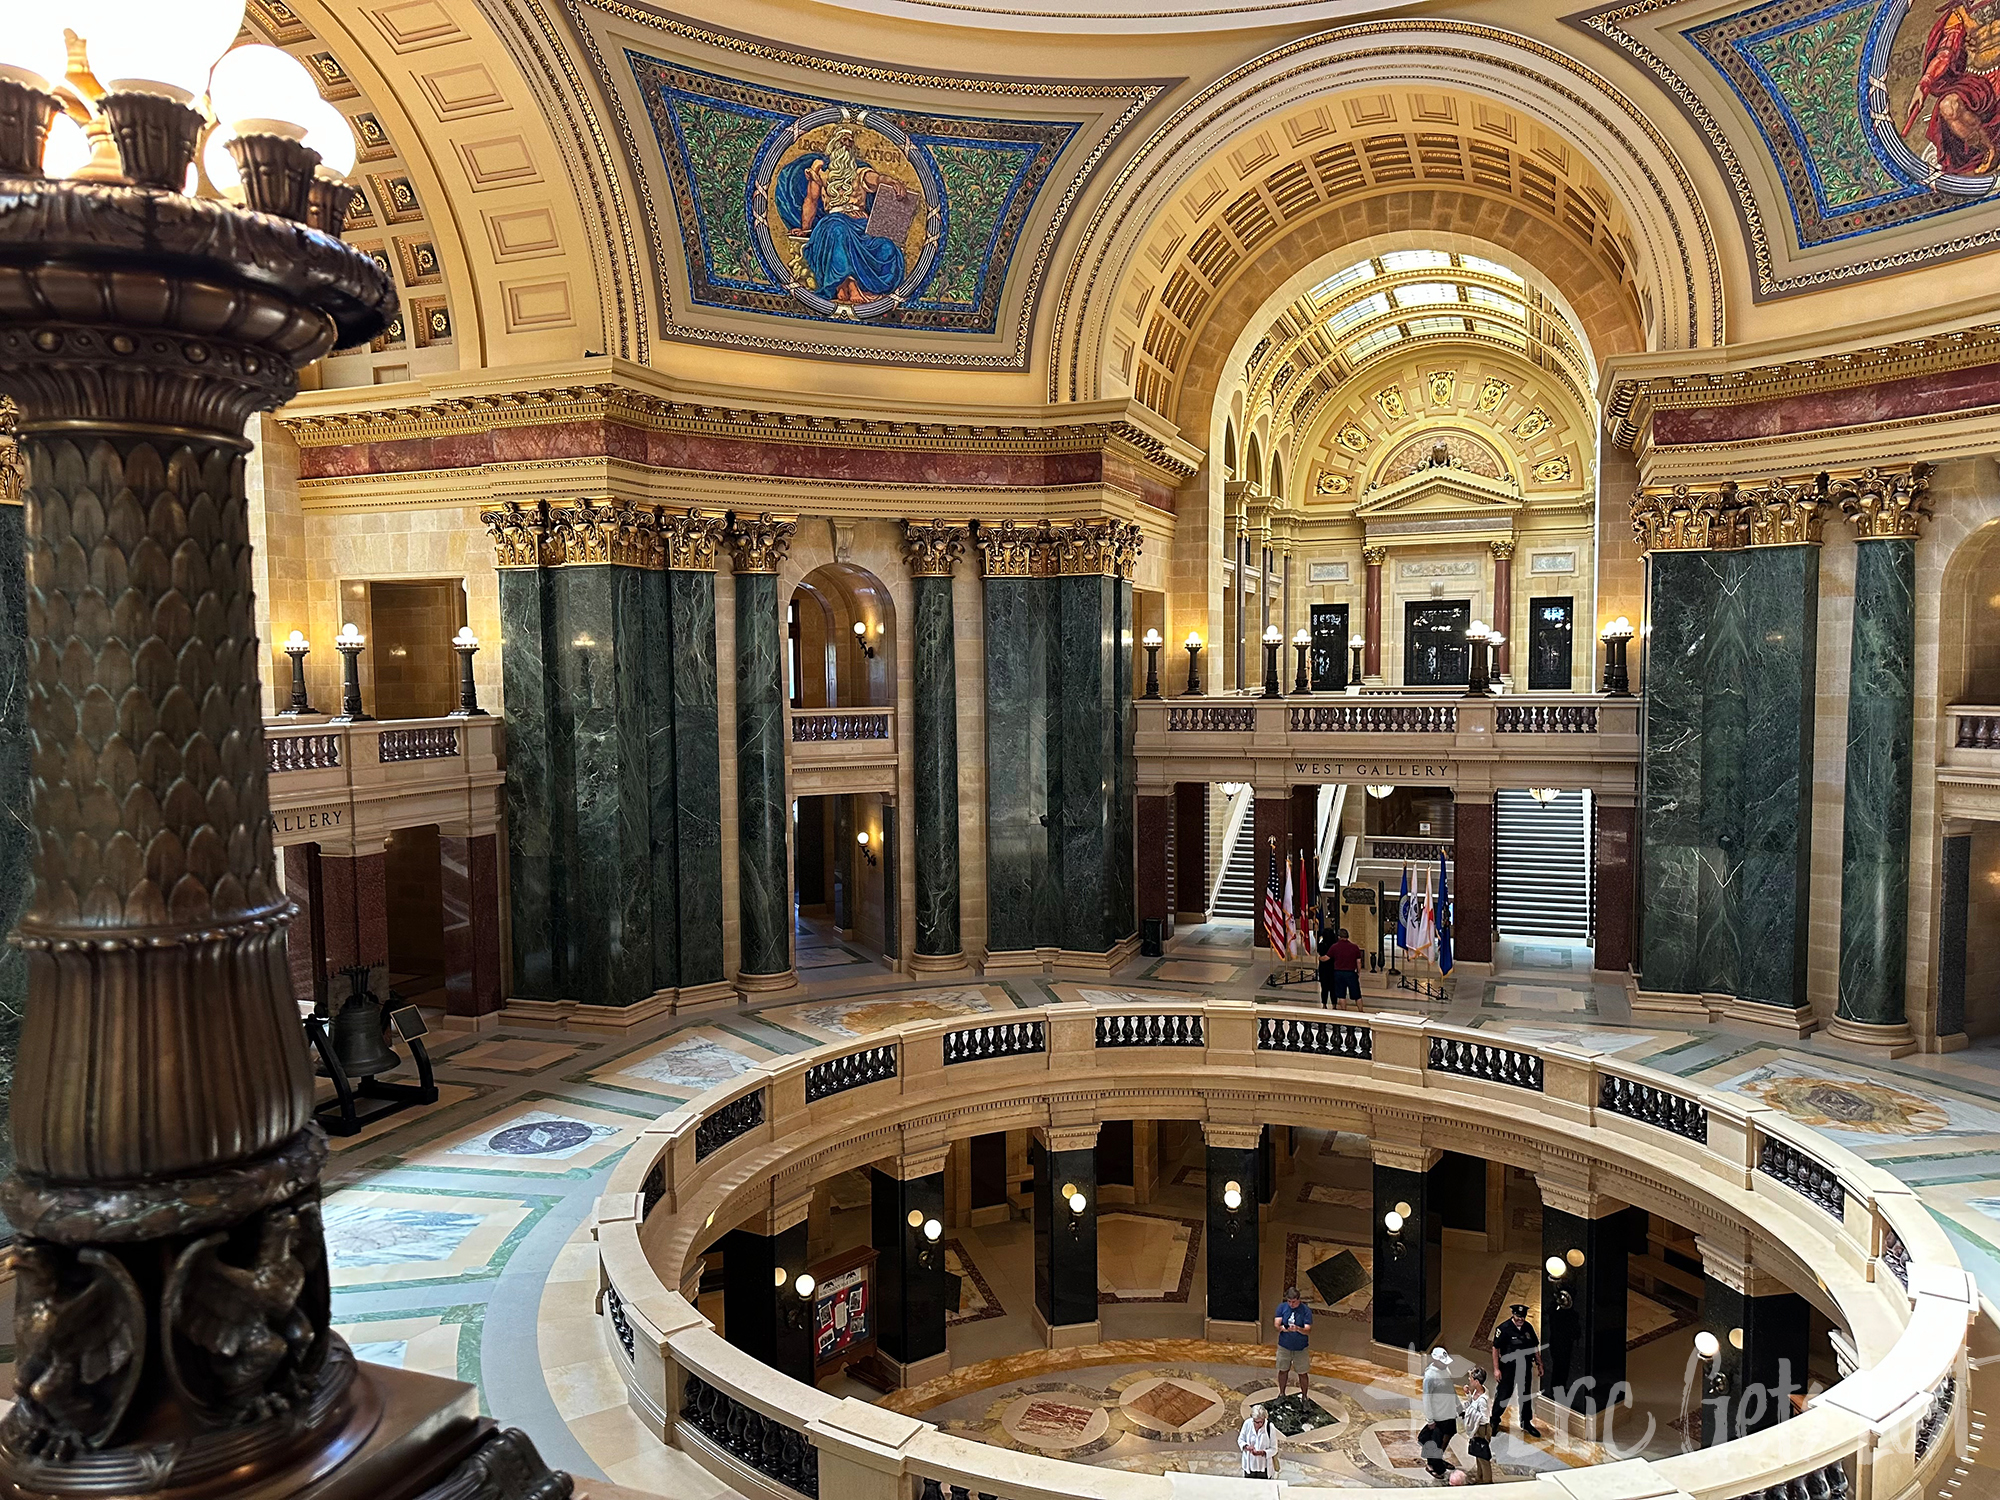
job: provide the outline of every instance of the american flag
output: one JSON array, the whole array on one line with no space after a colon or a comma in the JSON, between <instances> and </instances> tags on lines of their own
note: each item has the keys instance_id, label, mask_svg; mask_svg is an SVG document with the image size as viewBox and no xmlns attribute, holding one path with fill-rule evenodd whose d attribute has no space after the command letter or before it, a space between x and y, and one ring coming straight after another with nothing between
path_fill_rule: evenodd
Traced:
<instances>
[{"instance_id":1,"label":"american flag","mask_svg":"<svg viewBox=\"0 0 2000 1500\"><path fill-rule=\"evenodd\" d=\"M1288 956L1293 952L1290 924L1285 911L1285 889L1284 866L1277 849L1277 841L1274 835L1270 840L1269 877L1263 901L1263 913L1269 946L1279 954Z\"/></svg>"}]
</instances>

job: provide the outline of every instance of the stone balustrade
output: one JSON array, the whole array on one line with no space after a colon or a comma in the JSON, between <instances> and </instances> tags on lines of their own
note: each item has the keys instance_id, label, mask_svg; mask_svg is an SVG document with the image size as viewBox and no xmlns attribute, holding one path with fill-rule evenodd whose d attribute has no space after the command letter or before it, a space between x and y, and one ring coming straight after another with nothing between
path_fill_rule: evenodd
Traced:
<instances>
[{"instance_id":1,"label":"stone balustrade","mask_svg":"<svg viewBox=\"0 0 2000 1500\"><path fill-rule=\"evenodd\" d=\"M990 1446L789 1379L726 1343L678 1290L716 1231L761 1205L798 1199L817 1179L879 1157L885 1137L942 1143L975 1113L981 1130L1042 1126L1088 1123L1088 1115L1239 1120L1242 1099L1259 1096L1262 1120L1360 1131L1421 1148L1469 1151L1538 1172L1589 1161L1593 1190L1672 1214L1700 1233L1749 1232L1753 1260L1838 1312L1857 1349L1857 1370L1784 1424L1707 1450L1621 1464L1616 1492L1725 1500L1761 1495L1912 1500L1936 1481L1963 1427L1967 1332L1977 1295L1944 1234L1897 1179L1772 1110L1677 1077L1556 1045L1532 1045L1394 1013L1329 1018L1312 1007L1182 999L1169 1004L1061 1004L1012 1019L958 1018L911 1023L872 1035L861 1053L851 1043L769 1060L648 1126L615 1172L596 1216L607 1349L626 1377L629 1402L649 1427L743 1494L837 1494L848 1500L991 1495L1007 1500L1174 1500L1175 1479L1099 1469ZM835 1060L894 1052L895 1068L869 1063L872 1083L811 1100L809 1078ZM1494 1489L1491 1500L1556 1500L1575 1491L1572 1470ZM1106 1046L1106 1036L1195 1036L1198 1046ZM1116 1082L1114 1103L1090 1102Z\"/></svg>"},{"instance_id":2,"label":"stone balustrade","mask_svg":"<svg viewBox=\"0 0 2000 1500\"><path fill-rule=\"evenodd\" d=\"M861 792L894 792L897 763L898 726L893 708L788 709L790 752L790 789L793 795L834 795Z\"/></svg>"},{"instance_id":3,"label":"stone balustrade","mask_svg":"<svg viewBox=\"0 0 2000 1500\"><path fill-rule=\"evenodd\" d=\"M473 836L492 833L499 827L504 781L504 723L497 715L342 723L316 716L273 716L264 723L274 845L317 843L330 848L362 846L396 829L434 824Z\"/></svg>"}]
</instances>

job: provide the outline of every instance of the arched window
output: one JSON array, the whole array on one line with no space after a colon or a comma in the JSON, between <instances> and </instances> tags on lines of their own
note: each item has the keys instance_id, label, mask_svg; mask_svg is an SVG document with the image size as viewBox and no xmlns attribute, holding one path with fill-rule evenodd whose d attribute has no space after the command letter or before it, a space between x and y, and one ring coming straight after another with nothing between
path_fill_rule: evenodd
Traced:
<instances>
[{"instance_id":1,"label":"arched window","mask_svg":"<svg viewBox=\"0 0 2000 1500\"><path fill-rule=\"evenodd\" d=\"M1247 447L1247 460L1244 471L1244 476L1254 483L1259 482L1265 477L1260 442L1254 431L1249 437Z\"/></svg>"},{"instance_id":2,"label":"arched window","mask_svg":"<svg viewBox=\"0 0 2000 1500\"><path fill-rule=\"evenodd\" d=\"M1270 484L1270 494L1274 497L1282 497L1285 492L1285 482L1282 456L1274 455L1271 463Z\"/></svg>"},{"instance_id":3,"label":"arched window","mask_svg":"<svg viewBox=\"0 0 2000 1500\"><path fill-rule=\"evenodd\" d=\"M1232 422L1226 422L1223 444L1223 459L1226 478L1230 480L1239 478L1236 439Z\"/></svg>"}]
</instances>

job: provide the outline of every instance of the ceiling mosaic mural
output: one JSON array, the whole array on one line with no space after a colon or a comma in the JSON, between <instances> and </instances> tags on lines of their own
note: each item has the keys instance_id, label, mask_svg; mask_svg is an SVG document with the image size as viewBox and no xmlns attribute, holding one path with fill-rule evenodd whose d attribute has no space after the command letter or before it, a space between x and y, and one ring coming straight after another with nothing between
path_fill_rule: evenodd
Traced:
<instances>
[{"instance_id":1,"label":"ceiling mosaic mural","mask_svg":"<svg viewBox=\"0 0 2000 1500\"><path fill-rule=\"evenodd\" d=\"M1026 221L1079 121L1029 121L886 110L850 100L817 98L715 76L629 50L627 55L667 165L695 303L791 317L890 323L903 328L988 333L997 327L1001 294Z\"/></svg>"},{"instance_id":2,"label":"ceiling mosaic mural","mask_svg":"<svg viewBox=\"0 0 2000 1500\"><path fill-rule=\"evenodd\" d=\"M1574 19L1640 58L1702 126L1737 191L1763 296L1787 294L1986 246L1997 233L1977 221L2000 189L2000 10L1989 0L1776 0L1696 21L1684 19L1688 5L1642 0Z\"/></svg>"}]
</instances>

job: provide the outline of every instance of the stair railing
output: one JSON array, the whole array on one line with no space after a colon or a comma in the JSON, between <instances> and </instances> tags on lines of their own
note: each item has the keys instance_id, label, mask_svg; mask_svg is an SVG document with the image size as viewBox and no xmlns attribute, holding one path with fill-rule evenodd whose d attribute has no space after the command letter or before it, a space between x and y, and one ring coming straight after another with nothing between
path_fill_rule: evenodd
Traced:
<instances>
[{"instance_id":1,"label":"stair railing","mask_svg":"<svg viewBox=\"0 0 2000 1500\"><path fill-rule=\"evenodd\" d=\"M1245 783L1231 799L1228 807L1222 853L1217 865L1217 873L1211 888L1207 910L1214 912L1239 840L1243 835L1244 827L1253 804L1252 788ZM1255 887L1255 867L1253 858L1252 869L1253 894Z\"/></svg>"}]
</instances>

